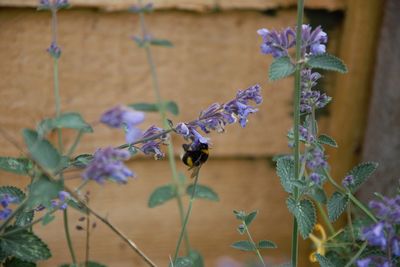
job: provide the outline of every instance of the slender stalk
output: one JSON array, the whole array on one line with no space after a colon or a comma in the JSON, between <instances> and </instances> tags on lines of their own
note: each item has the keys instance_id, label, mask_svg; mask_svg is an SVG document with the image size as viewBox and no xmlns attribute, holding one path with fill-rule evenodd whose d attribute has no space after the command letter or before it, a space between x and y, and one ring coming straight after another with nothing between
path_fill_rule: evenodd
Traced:
<instances>
[{"instance_id":1,"label":"slender stalk","mask_svg":"<svg viewBox=\"0 0 400 267\"><path fill-rule=\"evenodd\" d=\"M86 241L85 258L85 267L88 267L89 258L90 242L90 214L88 211L86 214ZM90 196L86 195L87 198L86 199L87 204L89 204L89 197Z\"/></svg>"},{"instance_id":2,"label":"slender stalk","mask_svg":"<svg viewBox=\"0 0 400 267\"><path fill-rule=\"evenodd\" d=\"M264 267L266 267L264 260L260 252L252 238L252 237L248 228L244 220L243 222L242 220L242 224L245 226L245 230L248 236L249 240L255 248L256 255L257 255L260 261Z\"/></svg>"},{"instance_id":3,"label":"slender stalk","mask_svg":"<svg viewBox=\"0 0 400 267\"><path fill-rule=\"evenodd\" d=\"M83 134L83 131L79 131L73 143L67 153L66 156L69 157L75 152L77 145L78 145Z\"/></svg>"},{"instance_id":4,"label":"slender stalk","mask_svg":"<svg viewBox=\"0 0 400 267\"><path fill-rule=\"evenodd\" d=\"M53 59L54 66L53 68L54 90L56 117L57 119L61 114L61 102L59 86L59 73L58 64L59 58L54 56ZM76 259L69 230L68 221L68 217L67 212L65 209L63 213L63 217L64 229L66 238L73 263L76 264ZM57 9L54 2L51 9L52 19L52 41L54 45L57 45ZM58 135L58 143L60 154L63 154L63 150L62 131L58 127L57 131ZM64 184L64 178L62 173L60 173L60 179Z\"/></svg>"},{"instance_id":5,"label":"slender stalk","mask_svg":"<svg viewBox=\"0 0 400 267\"><path fill-rule=\"evenodd\" d=\"M301 64L299 64L301 57L301 33L303 18L304 0L298 0L297 5L297 21L296 44L296 69L295 73L294 96L294 113L293 117L294 123L294 164L294 179L300 179L299 175L300 163L299 131L300 119L300 104L301 82ZM298 255L298 227L296 218L294 217L293 223L292 238L291 261L292 267L297 267ZM294 196L297 201L299 196L297 187L294 190Z\"/></svg>"},{"instance_id":6,"label":"slender stalk","mask_svg":"<svg viewBox=\"0 0 400 267\"><path fill-rule=\"evenodd\" d=\"M317 201L315 203L317 204L318 210L319 210L323 220L324 220L325 224L328 228L330 236L335 234L335 230L327 215L327 214L322 205Z\"/></svg>"},{"instance_id":7,"label":"slender stalk","mask_svg":"<svg viewBox=\"0 0 400 267\"><path fill-rule=\"evenodd\" d=\"M360 256L367 246L369 244L366 242L364 242L359 250L351 259L345 266L346 267L351 267L356 260L359 259Z\"/></svg>"},{"instance_id":8,"label":"slender stalk","mask_svg":"<svg viewBox=\"0 0 400 267\"><path fill-rule=\"evenodd\" d=\"M347 214L348 226L349 224L352 240L354 244L356 240L355 239L354 230L352 222L351 205L351 204L350 202L347 206L347 212L346 212Z\"/></svg>"},{"instance_id":9,"label":"slender stalk","mask_svg":"<svg viewBox=\"0 0 400 267\"><path fill-rule=\"evenodd\" d=\"M194 178L193 190L191 195L188 208L184 221L179 237L177 245L175 251L173 260L175 264L176 262L176 260L178 256L179 251L184 234L186 231L187 224L190 216L191 214L193 203L195 199L195 194L197 187L199 172L197 172L195 177Z\"/></svg>"},{"instance_id":10,"label":"slender stalk","mask_svg":"<svg viewBox=\"0 0 400 267\"><path fill-rule=\"evenodd\" d=\"M156 68L153 58L150 46L147 44L144 48L145 50L147 61L149 65L151 74L153 91L156 97L156 100L158 104L159 110L164 128L168 129L169 127L167 120L166 112L164 102L161 95L160 90ZM172 177L176 187L179 192L181 186L179 180L176 164L173 145L171 137L168 144L168 159L170 168L172 173ZM179 211L181 224L183 228L184 220L184 212L182 198L180 194L177 194L177 198L176 196ZM140 24L143 40L147 37L147 32L144 15L141 11L139 14ZM187 234L186 230L184 231L185 245L188 254L190 251L190 246L188 234ZM142 1L138 0L140 7L142 6Z\"/></svg>"}]
</instances>

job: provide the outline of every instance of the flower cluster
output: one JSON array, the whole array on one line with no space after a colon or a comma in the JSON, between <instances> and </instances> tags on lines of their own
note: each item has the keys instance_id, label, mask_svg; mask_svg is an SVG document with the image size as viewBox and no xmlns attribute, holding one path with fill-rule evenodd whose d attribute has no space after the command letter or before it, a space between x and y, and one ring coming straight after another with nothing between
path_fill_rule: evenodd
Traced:
<instances>
[{"instance_id":1,"label":"flower cluster","mask_svg":"<svg viewBox=\"0 0 400 267\"><path fill-rule=\"evenodd\" d=\"M84 171L82 175L83 179L91 179L101 184L108 179L123 184L127 182L128 177L133 177L134 173L125 166L123 162L130 158L130 153L125 150L117 149L110 147L106 148L98 149L95 153L93 158Z\"/></svg>"},{"instance_id":2,"label":"flower cluster","mask_svg":"<svg viewBox=\"0 0 400 267\"><path fill-rule=\"evenodd\" d=\"M69 198L70 200L70 194L68 192L64 191L60 191L58 194L58 199L55 199L51 201L51 206L54 208L58 208L64 210L67 208L67 202Z\"/></svg>"},{"instance_id":3,"label":"flower cluster","mask_svg":"<svg viewBox=\"0 0 400 267\"><path fill-rule=\"evenodd\" d=\"M192 148L196 147L201 143L205 144L208 143L208 139L204 137L199 133L198 128L207 134L211 131L224 132L226 125L235 123L237 120L242 127L247 126L247 116L259 110L249 104L253 101L256 105L262 103L262 97L260 92L261 88L259 85L255 85L244 90L239 90L235 98L232 100L224 104L214 103L205 110L201 112L199 117L197 120L187 123L179 123L175 129L177 133L181 135L186 139L190 139L192 142Z\"/></svg>"},{"instance_id":4,"label":"flower cluster","mask_svg":"<svg viewBox=\"0 0 400 267\"><path fill-rule=\"evenodd\" d=\"M343 179L342 184L345 188L348 188L352 186L353 184L354 186L354 176L352 175L348 175Z\"/></svg>"},{"instance_id":5,"label":"flower cluster","mask_svg":"<svg viewBox=\"0 0 400 267\"><path fill-rule=\"evenodd\" d=\"M126 141L129 145L142 136L142 131L135 127L144 121L144 117L145 117L144 113L125 106L115 106L109 110L104 113L101 117L100 121L110 127L117 128L124 128L126 135Z\"/></svg>"},{"instance_id":6,"label":"flower cluster","mask_svg":"<svg viewBox=\"0 0 400 267\"><path fill-rule=\"evenodd\" d=\"M295 29L287 28L279 32L274 30L269 30L264 28L258 30L257 33L262 37L263 41L261 48L261 52L265 54L271 54L275 58L283 57L284 56L288 56L288 49L296 45L296 34ZM319 26L313 30L310 25L302 25L302 34L301 38L302 42L301 49L303 55L315 55L322 54L326 52L326 44L328 40L327 34Z\"/></svg>"},{"instance_id":7,"label":"flower cluster","mask_svg":"<svg viewBox=\"0 0 400 267\"><path fill-rule=\"evenodd\" d=\"M163 135L159 136L161 137L142 143L144 144L139 148L144 154L149 155L153 155L156 160L158 160L164 158L165 154L161 151L160 146L160 145L165 143L167 139L167 134ZM144 132L142 138L146 139L153 136L161 134L164 130L161 128L157 127L153 125L149 129Z\"/></svg>"},{"instance_id":8,"label":"flower cluster","mask_svg":"<svg viewBox=\"0 0 400 267\"><path fill-rule=\"evenodd\" d=\"M66 8L70 5L69 4L68 0L51 0L53 1L47 0L40 0L38 8L40 10L48 10L54 8L57 10L59 9Z\"/></svg>"},{"instance_id":9,"label":"flower cluster","mask_svg":"<svg viewBox=\"0 0 400 267\"><path fill-rule=\"evenodd\" d=\"M385 256L374 255L357 261L358 267L374 266L381 266L394 267L394 264L390 261L394 254L394 256L400 257L400 236L398 232L398 227L400 224L400 196L392 198L383 197L381 201L370 201L369 207L374 210L376 216L379 220L378 222L370 226L364 228L362 232L363 239L367 241L369 245L379 247Z\"/></svg>"},{"instance_id":10,"label":"flower cluster","mask_svg":"<svg viewBox=\"0 0 400 267\"><path fill-rule=\"evenodd\" d=\"M312 72L311 69L304 69L301 73L301 88L300 111L303 113L311 113L313 109L317 109L325 107L331 100L331 97L329 97L324 93L317 91L311 89L317 85L317 81L322 77L318 72Z\"/></svg>"},{"instance_id":11,"label":"flower cluster","mask_svg":"<svg viewBox=\"0 0 400 267\"><path fill-rule=\"evenodd\" d=\"M325 168L327 167L327 163L326 158L324 154L324 151L319 148L320 147L314 146L309 152L306 156L305 161L306 159L306 166L312 171L310 174L309 178L316 184L320 185L322 181L322 175L318 173L321 168Z\"/></svg>"},{"instance_id":12,"label":"flower cluster","mask_svg":"<svg viewBox=\"0 0 400 267\"><path fill-rule=\"evenodd\" d=\"M0 200L0 204L2 208L0 211L0 220L4 220L8 218L12 212L13 211L9 208L9 204L11 203L15 203L17 200L16 198L11 196L7 194L5 194L1 196Z\"/></svg>"},{"instance_id":13,"label":"flower cluster","mask_svg":"<svg viewBox=\"0 0 400 267\"><path fill-rule=\"evenodd\" d=\"M53 58L58 59L61 55L61 48L56 44L58 43L52 42L48 49L47 50L47 51Z\"/></svg>"}]
</instances>

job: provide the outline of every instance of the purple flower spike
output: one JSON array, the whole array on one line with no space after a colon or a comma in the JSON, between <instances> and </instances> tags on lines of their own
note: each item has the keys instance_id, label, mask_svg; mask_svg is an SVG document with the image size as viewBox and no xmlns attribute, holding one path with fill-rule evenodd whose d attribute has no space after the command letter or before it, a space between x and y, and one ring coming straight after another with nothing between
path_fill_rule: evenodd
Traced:
<instances>
[{"instance_id":1,"label":"purple flower spike","mask_svg":"<svg viewBox=\"0 0 400 267\"><path fill-rule=\"evenodd\" d=\"M156 160L158 160L164 158L165 154L161 151L160 145L164 143L165 143L166 139L167 139L167 135L162 135L162 136L156 139L144 143L140 149L144 154L149 155L153 155ZM155 135L159 134L163 132L163 129L160 128L153 125L147 130L145 132L142 137L143 138L148 138Z\"/></svg>"},{"instance_id":2,"label":"purple flower spike","mask_svg":"<svg viewBox=\"0 0 400 267\"><path fill-rule=\"evenodd\" d=\"M99 184L103 184L105 180L111 180L121 184L127 183L128 177L133 177L134 173L125 166L123 162L129 159L130 155L128 151L116 149L109 147L108 148L98 149L95 153L92 160L88 165L81 176L85 179L91 179L99 183Z\"/></svg>"},{"instance_id":3,"label":"purple flower spike","mask_svg":"<svg viewBox=\"0 0 400 267\"><path fill-rule=\"evenodd\" d=\"M320 26L319 26L312 31L312 30L311 26L307 25L302 25L302 48L303 52L310 53L308 54L315 55L322 54L326 52L326 48L325 44L327 43L328 39L327 34L323 31L322 30Z\"/></svg>"},{"instance_id":4,"label":"purple flower spike","mask_svg":"<svg viewBox=\"0 0 400 267\"><path fill-rule=\"evenodd\" d=\"M261 36L263 40L263 44L261 46L261 52L265 54L271 54L275 58L283 57L288 55L288 49L295 45L295 32L291 28L287 28L280 32L274 31L270 31L264 28L258 30L257 33Z\"/></svg>"},{"instance_id":5,"label":"purple flower spike","mask_svg":"<svg viewBox=\"0 0 400 267\"><path fill-rule=\"evenodd\" d=\"M8 209L9 204L17 202L17 198L11 196L7 194L4 194L0 196L0 204L3 209L0 210L0 220L4 220L8 218L11 215L12 211L9 207Z\"/></svg>"},{"instance_id":6,"label":"purple flower spike","mask_svg":"<svg viewBox=\"0 0 400 267\"><path fill-rule=\"evenodd\" d=\"M120 128L124 126L134 126L139 124L143 122L145 116L143 112L137 111L134 110L128 107L119 105L112 108L104 113L101 117L100 121L110 127L116 128Z\"/></svg>"},{"instance_id":7,"label":"purple flower spike","mask_svg":"<svg viewBox=\"0 0 400 267\"><path fill-rule=\"evenodd\" d=\"M354 185L354 177L353 175L349 175L347 176L343 179L342 184L344 187L348 188L353 185Z\"/></svg>"}]
</instances>

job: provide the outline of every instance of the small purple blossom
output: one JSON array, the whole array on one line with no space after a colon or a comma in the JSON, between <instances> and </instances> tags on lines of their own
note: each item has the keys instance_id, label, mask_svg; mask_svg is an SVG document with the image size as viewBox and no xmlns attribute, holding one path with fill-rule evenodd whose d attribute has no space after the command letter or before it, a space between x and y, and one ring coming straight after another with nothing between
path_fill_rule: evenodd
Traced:
<instances>
[{"instance_id":1,"label":"small purple blossom","mask_svg":"<svg viewBox=\"0 0 400 267\"><path fill-rule=\"evenodd\" d=\"M154 158L157 160L164 158L165 154L161 151L160 145L166 142L167 136L168 135L163 135L158 138L144 143L141 147L140 149L144 154L149 155L154 155ZM148 138L154 136L163 132L163 129L155 126L154 125L149 128L149 129L145 131L142 137L143 139Z\"/></svg>"},{"instance_id":2,"label":"small purple blossom","mask_svg":"<svg viewBox=\"0 0 400 267\"><path fill-rule=\"evenodd\" d=\"M40 0L39 2L38 9L43 10L49 10L53 8L56 10L64 8L67 8L69 5L69 1L67 0L50 0L52 1L46 0Z\"/></svg>"},{"instance_id":3,"label":"small purple blossom","mask_svg":"<svg viewBox=\"0 0 400 267\"><path fill-rule=\"evenodd\" d=\"M0 198L0 204L2 209L0 211L0 220L4 220L8 218L11 215L12 211L9 207L9 205L12 203L16 203L18 199L7 194L3 194Z\"/></svg>"},{"instance_id":4,"label":"small purple blossom","mask_svg":"<svg viewBox=\"0 0 400 267\"><path fill-rule=\"evenodd\" d=\"M323 31L322 30L321 26L319 26L313 30L311 26L309 25L304 25L303 23L302 28L302 49L303 53L308 53L314 55L322 54L326 52L326 44L328 40L328 38L327 34Z\"/></svg>"},{"instance_id":5,"label":"small purple blossom","mask_svg":"<svg viewBox=\"0 0 400 267\"><path fill-rule=\"evenodd\" d=\"M186 139L190 139L192 141L193 147L197 147L200 143L207 144L209 140L201 135L198 130L199 129L205 133L210 133L211 131L224 132L226 125L235 123L237 120L243 128L247 125L248 116L258 110L255 107L251 106L251 102L258 104L262 103L261 88L259 85L255 85L243 90L239 90L234 99L224 104L215 103L211 105L205 110L201 112L197 120L187 123L180 123L175 127L175 131Z\"/></svg>"},{"instance_id":6,"label":"small purple blossom","mask_svg":"<svg viewBox=\"0 0 400 267\"><path fill-rule=\"evenodd\" d=\"M52 57L56 59L60 58L61 54L61 48L56 44L58 43L52 42L48 49L47 50L47 51Z\"/></svg>"},{"instance_id":7,"label":"small purple blossom","mask_svg":"<svg viewBox=\"0 0 400 267\"><path fill-rule=\"evenodd\" d=\"M292 28L287 28L279 32L273 30L271 31L267 29L263 28L258 30L257 33L262 37L263 41L261 48L261 52L264 54L272 54L273 58L277 58L288 55L288 49L295 45L295 33Z\"/></svg>"},{"instance_id":8,"label":"small purple blossom","mask_svg":"<svg viewBox=\"0 0 400 267\"><path fill-rule=\"evenodd\" d=\"M322 182L321 178L322 178L320 174L314 172L312 173L311 173L309 177L311 178L309 179L315 183L315 184L320 185L321 185L321 180Z\"/></svg>"},{"instance_id":9,"label":"small purple blossom","mask_svg":"<svg viewBox=\"0 0 400 267\"><path fill-rule=\"evenodd\" d=\"M117 128L124 128L126 133L126 142L129 144L134 142L142 136L142 131L135 127L144 121L145 116L143 112L137 111L128 107L119 105L112 108L102 114L100 121L110 127Z\"/></svg>"},{"instance_id":10,"label":"small purple blossom","mask_svg":"<svg viewBox=\"0 0 400 267\"><path fill-rule=\"evenodd\" d=\"M95 153L92 160L88 165L81 176L85 179L91 179L99 183L99 184L103 184L105 180L111 180L121 184L127 183L128 177L133 177L134 173L125 166L123 162L129 159L130 155L128 151L110 147L106 148L98 149Z\"/></svg>"},{"instance_id":11,"label":"small purple blossom","mask_svg":"<svg viewBox=\"0 0 400 267\"><path fill-rule=\"evenodd\" d=\"M312 72L311 69L304 69L301 73L301 88L300 111L303 113L311 113L313 109L317 109L325 107L331 100L331 97L329 97L324 93L317 91L312 90L313 87L317 85L317 81L322 77L318 72Z\"/></svg>"},{"instance_id":12,"label":"small purple blossom","mask_svg":"<svg viewBox=\"0 0 400 267\"><path fill-rule=\"evenodd\" d=\"M348 188L352 186L353 184L354 186L354 176L352 175L348 175L343 179L342 184L345 188Z\"/></svg>"},{"instance_id":13,"label":"small purple blossom","mask_svg":"<svg viewBox=\"0 0 400 267\"><path fill-rule=\"evenodd\" d=\"M318 169L319 168L325 168L327 165L326 159L323 151L318 147L314 147L314 148L310 150L310 154L309 152L306 159L306 164L309 169L314 170Z\"/></svg>"},{"instance_id":14,"label":"small purple blossom","mask_svg":"<svg viewBox=\"0 0 400 267\"><path fill-rule=\"evenodd\" d=\"M51 201L51 205L53 208L57 208L57 207L62 210L64 210L68 207L67 202L70 198L71 197L69 193L65 191L60 191L58 194L58 199L55 199Z\"/></svg>"}]
</instances>

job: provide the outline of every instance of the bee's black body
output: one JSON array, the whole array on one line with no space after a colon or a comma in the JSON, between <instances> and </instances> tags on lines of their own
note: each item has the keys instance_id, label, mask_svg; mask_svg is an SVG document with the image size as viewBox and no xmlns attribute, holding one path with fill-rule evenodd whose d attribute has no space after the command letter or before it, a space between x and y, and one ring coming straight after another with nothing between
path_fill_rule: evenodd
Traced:
<instances>
[{"instance_id":1,"label":"bee's black body","mask_svg":"<svg viewBox=\"0 0 400 267\"><path fill-rule=\"evenodd\" d=\"M185 151L185 153L182 158L183 163L191 168L200 166L201 165L207 161L209 155L208 144L206 144L200 143L199 146L194 149L192 149L187 145L183 145L183 147Z\"/></svg>"}]
</instances>

